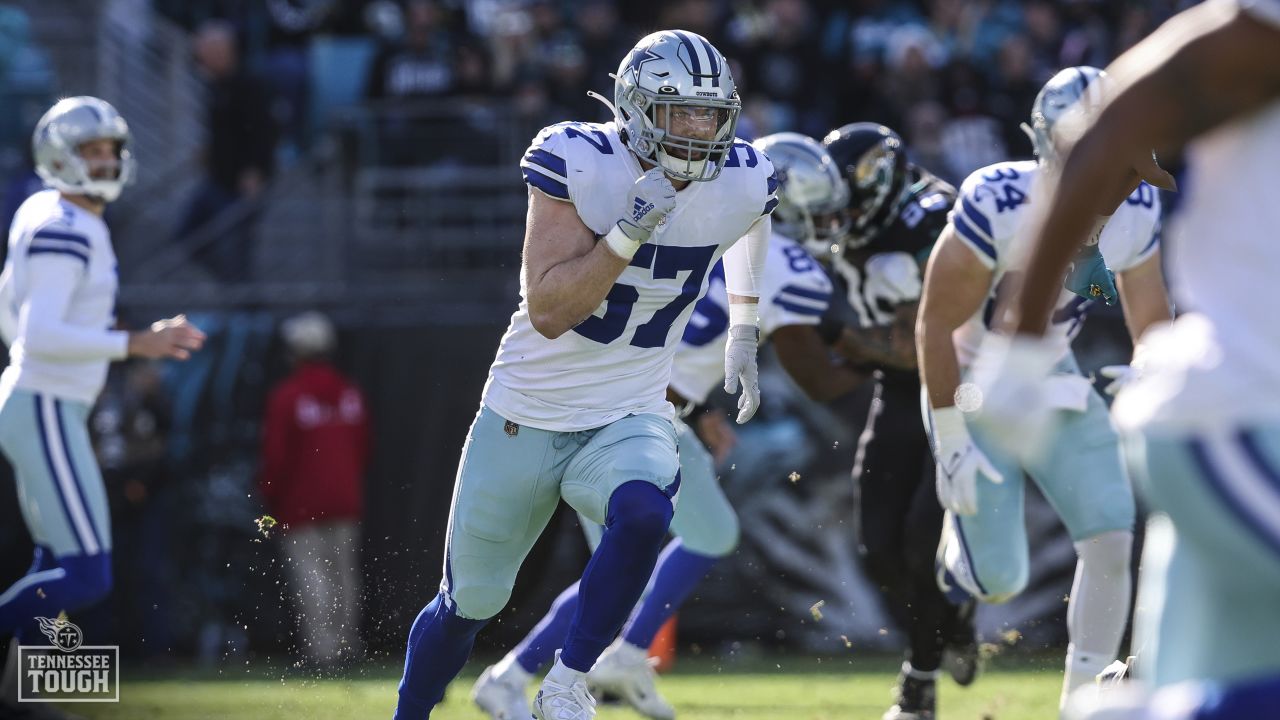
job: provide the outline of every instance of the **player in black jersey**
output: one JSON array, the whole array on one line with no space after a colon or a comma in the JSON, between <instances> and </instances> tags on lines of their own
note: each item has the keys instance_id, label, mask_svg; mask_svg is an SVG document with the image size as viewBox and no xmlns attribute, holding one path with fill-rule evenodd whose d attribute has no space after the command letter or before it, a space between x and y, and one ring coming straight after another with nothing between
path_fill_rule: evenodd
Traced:
<instances>
[{"instance_id":1,"label":"player in black jersey","mask_svg":"<svg viewBox=\"0 0 1280 720\"><path fill-rule=\"evenodd\" d=\"M883 720L933 720L935 716L935 681L943 664L961 686L972 682L978 669L972 597L953 604L938 588L933 565L943 517L934 489L934 462L920 412L920 386L916 369L914 326L925 264L957 195L954 187L908 160L904 143L892 129L873 123L854 123L832 130L822 142L845 176L850 192L847 235L825 251L837 283L845 292L850 316L829 322L834 343L843 355L874 373L874 387L861 411L866 415L852 474L860 497L860 548L867 571L884 592L892 614L909 635L909 653L900 676L896 702Z\"/></svg>"}]
</instances>

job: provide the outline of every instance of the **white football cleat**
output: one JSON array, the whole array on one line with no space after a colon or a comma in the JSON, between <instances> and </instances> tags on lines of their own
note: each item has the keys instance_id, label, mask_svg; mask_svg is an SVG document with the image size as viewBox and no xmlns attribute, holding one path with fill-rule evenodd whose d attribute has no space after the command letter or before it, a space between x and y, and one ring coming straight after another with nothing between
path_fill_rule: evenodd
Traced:
<instances>
[{"instance_id":1,"label":"white football cleat","mask_svg":"<svg viewBox=\"0 0 1280 720\"><path fill-rule=\"evenodd\" d=\"M533 702L532 717L536 720L591 720L596 716L595 708L596 702L587 689L586 683L580 680L566 686L547 678L543 682Z\"/></svg>"},{"instance_id":2,"label":"white football cleat","mask_svg":"<svg viewBox=\"0 0 1280 720\"><path fill-rule=\"evenodd\" d=\"M486 668L473 687L471 697L478 707L489 715L490 720L530 720L531 710L525 692L527 676L516 677L517 673L509 671L504 673L499 669L499 664Z\"/></svg>"},{"instance_id":3,"label":"white football cleat","mask_svg":"<svg viewBox=\"0 0 1280 720\"><path fill-rule=\"evenodd\" d=\"M596 695L608 694L619 697L639 713L652 720L674 720L675 712L672 706L663 699L656 689L656 674L653 665L645 650L632 645L619 638L603 653L587 676L588 685Z\"/></svg>"}]
</instances>

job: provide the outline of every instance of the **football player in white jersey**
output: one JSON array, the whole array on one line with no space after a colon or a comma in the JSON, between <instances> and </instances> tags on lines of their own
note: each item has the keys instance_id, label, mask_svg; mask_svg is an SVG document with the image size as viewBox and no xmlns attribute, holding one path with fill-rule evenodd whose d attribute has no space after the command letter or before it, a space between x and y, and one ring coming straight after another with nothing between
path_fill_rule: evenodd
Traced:
<instances>
[{"instance_id":1,"label":"football player in white jersey","mask_svg":"<svg viewBox=\"0 0 1280 720\"><path fill-rule=\"evenodd\" d=\"M127 123L110 104L93 97L71 97L58 102L39 120L32 140L36 170L49 189L33 194L17 210L8 237L8 254L0 280L0 334L9 346L10 363L0 377L0 447L15 470L21 512L37 550L31 570L0 595L0 634L25 635L38 617L53 617L92 604L112 589L110 516L103 481L88 437L87 416L105 381L110 362L131 357L185 359L202 345L205 336L181 316L156 323L148 331L128 332L114 329L117 282L116 260L108 229L102 218L106 204L116 199L134 174ZM16 639L8 668L16 672ZM0 708L15 700L4 696Z\"/></svg>"},{"instance_id":2,"label":"football player in white jersey","mask_svg":"<svg viewBox=\"0 0 1280 720\"><path fill-rule=\"evenodd\" d=\"M605 531L580 583L581 598L560 653L534 701L533 715L544 720L575 720L595 715L584 675L615 637L644 589L666 535L680 483L674 413L666 394L675 349L715 262L723 255L731 321L724 356L726 391L740 392L738 422L747 422L757 409L758 296L778 184L768 157L733 137L741 104L727 61L707 40L679 29L646 35L623 59L615 76L612 123L560 123L540 131L520 163L530 198L521 276L522 299L501 342L460 462L447 534L441 592L421 611L410 632L396 718L427 718L469 655L476 632L508 601L517 570L562 498Z\"/></svg>"},{"instance_id":3,"label":"football player in white jersey","mask_svg":"<svg viewBox=\"0 0 1280 720\"><path fill-rule=\"evenodd\" d=\"M761 293L760 324L762 338L772 341L785 370L813 400L824 401L847 395L864 381L866 376L833 359L817 328L828 308L833 285L820 266L799 243L838 232L836 212L845 205L844 186L827 153L814 140L792 133L782 133L758 139L754 145L772 159L781 181ZM713 459L690 428L677 421L682 479L680 501L670 527L676 538L664 548L647 590L616 641L606 650L587 677L590 689L615 694L649 719L670 720L676 712L658 691L646 652L661 625L674 614L714 563L736 549L739 533L737 515L717 483ZM724 269L719 263L712 271L707 294L697 303L674 360L668 396L675 404L687 406L689 422L701 431L714 454L730 443L720 413L705 406L708 396L724 377L723 351L730 323ZM578 583L561 593L544 619L502 660L484 671L473 690L474 701L494 720L524 719L530 714L524 689L538 668L550 661L580 600ZM593 549L599 545L600 529L584 518L583 525Z\"/></svg>"},{"instance_id":4,"label":"football player in white jersey","mask_svg":"<svg viewBox=\"0 0 1280 720\"><path fill-rule=\"evenodd\" d=\"M1106 77L1096 68L1078 67L1061 71L1050 80L1035 99L1030 133L1038 161L1000 163L974 172L966 181L928 264L916 335L926 402L923 409L935 449L937 492L947 511L939 553L945 566L940 583L957 585L986 602L1002 602L1023 590L1028 578L1028 548L1023 516L1024 473L1030 475L1061 517L1074 543L1079 557L1068 609L1069 643L1063 695L1088 682L1115 659L1126 623L1131 592L1129 570L1135 504L1105 403L1080 372L1069 347L1096 295L1115 303L1116 295L1108 270L1098 262L1098 249L1116 271L1126 322L1136 343L1148 328L1171 317L1159 260L1159 198L1153 187L1142 183L1094 227L1094 242L1083 251L1066 283L1080 294L1066 291L1061 280L1053 282L1057 304L1045 353L1054 373L1043 381L1061 431L1035 453L1000 442L1009 438L983 431L964 415L978 403L965 377L982 370L972 366L979 345L999 319L993 312L999 292L1017 279L1013 271L1026 248L1025 222L1038 197L1037 181L1056 161L1056 130L1066 116L1098 101ZM1079 279L1089 269L1101 269L1100 275Z\"/></svg>"},{"instance_id":5,"label":"football player in white jersey","mask_svg":"<svg viewBox=\"0 0 1280 720\"><path fill-rule=\"evenodd\" d=\"M1039 382L1023 360L1039 354L1051 300L1038 284L1057 276L1098 208L1097 190L1133 182L1130 168L1151 156L1185 154L1187 196L1173 225L1168 245L1170 286L1182 313L1174 323L1154 329L1144 340L1147 360L1138 377L1119 393L1113 413L1136 484L1151 506L1169 519L1156 519L1146 541L1135 645L1146 644L1136 669L1140 679L1161 689L1150 705L1100 711L1098 719L1274 718L1280 705L1280 398L1280 326L1266 294L1280 268L1280 206L1271 198L1280 161L1280 3L1275 0L1213 0L1184 12L1112 64L1115 92L1066 157L1055 192L1029 233L1034 249L1027 269L1027 284L1016 304L1017 332L1002 362L1009 372L992 386L991 409L999 422L1023 420L1007 401L1010 390Z\"/></svg>"}]
</instances>

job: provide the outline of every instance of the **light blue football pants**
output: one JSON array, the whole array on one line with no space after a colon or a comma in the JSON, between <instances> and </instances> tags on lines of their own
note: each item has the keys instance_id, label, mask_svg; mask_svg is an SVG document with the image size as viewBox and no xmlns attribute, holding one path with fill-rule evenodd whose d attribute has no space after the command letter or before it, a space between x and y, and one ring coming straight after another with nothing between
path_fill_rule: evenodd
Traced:
<instances>
[{"instance_id":1,"label":"light blue football pants","mask_svg":"<svg viewBox=\"0 0 1280 720\"><path fill-rule=\"evenodd\" d=\"M469 431L457 474L448 531L442 592L454 602L463 618L484 619L494 616L507 604L519 568L562 499L594 524L604 524L612 492L628 481L652 482L674 500L681 485L675 428L670 420L654 414L630 415L600 428L577 432L554 432L512 424L483 405Z\"/></svg>"},{"instance_id":2,"label":"light blue football pants","mask_svg":"<svg viewBox=\"0 0 1280 720\"><path fill-rule=\"evenodd\" d=\"M980 477L977 488L977 514L963 517L947 512L942 542L959 544L960 552L946 551L948 569L962 584L976 586L978 596L988 599L1006 599L1023 590L1029 578L1029 551L1024 515L1025 476L1030 476L1062 520L1073 541L1078 542L1111 531L1132 531L1135 520L1135 502L1129 479L1122 462L1118 436L1110 420L1108 408L1097 392L1091 390L1084 412L1062 410L1057 412L1055 434L1046 454L1025 466L1001 450L971 424L967 427L976 445L985 453L1005 480L997 485ZM1057 372L1079 372L1073 357L1059 364Z\"/></svg>"},{"instance_id":3,"label":"light blue football pants","mask_svg":"<svg viewBox=\"0 0 1280 720\"><path fill-rule=\"evenodd\" d=\"M1280 422L1249 427L1223 427L1212 432L1195 434L1153 430L1124 434L1124 453L1140 493L1156 510L1168 515L1152 517L1143 556L1134 645L1139 654L1138 672L1157 687L1192 679L1235 681L1280 672Z\"/></svg>"},{"instance_id":4,"label":"light blue football pants","mask_svg":"<svg viewBox=\"0 0 1280 720\"><path fill-rule=\"evenodd\" d=\"M678 419L675 424L678 444L681 482L679 495L671 525L671 533L682 539L685 549L706 557L724 557L736 548L739 540L740 530L737 514L718 483L713 458L692 429ZM589 546L593 552L599 543L603 530L601 525L592 522L580 513L579 519Z\"/></svg>"},{"instance_id":5,"label":"light blue football pants","mask_svg":"<svg viewBox=\"0 0 1280 720\"><path fill-rule=\"evenodd\" d=\"M79 555L97 555L111 550L110 516L103 480L94 455L87 426L90 408L82 403L57 398L47 394L15 389L0 403L0 446L14 467L21 511L35 545L46 548L56 557Z\"/></svg>"}]
</instances>

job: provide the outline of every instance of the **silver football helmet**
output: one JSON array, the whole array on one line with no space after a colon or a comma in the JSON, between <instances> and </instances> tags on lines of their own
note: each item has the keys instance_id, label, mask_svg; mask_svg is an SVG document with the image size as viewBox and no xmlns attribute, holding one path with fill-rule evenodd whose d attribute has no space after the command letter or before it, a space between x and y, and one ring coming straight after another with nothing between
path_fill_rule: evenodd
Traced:
<instances>
[{"instance_id":1,"label":"silver football helmet","mask_svg":"<svg viewBox=\"0 0 1280 720\"><path fill-rule=\"evenodd\" d=\"M1054 132L1068 115L1082 120L1087 114L1096 110L1103 100L1109 79L1105 71L1089 66L1077 66L1061 70L1046 83L1035 98L1031 114L1031 124L1022 123L1021 128L1030 138L1036 157L1042 162L1055 162L1058 155Z\"/></svg>"},{"instance_id":2,"label":"silver football helmet","mask_svg":"<svg viewBox=\"0 0 1280 720\"><path fill-rule=\"evenodd\" d=\"M718 176L731 151L741 104L726 58L699 34L681 30L664 30L645 36L623 59L614 77L613 113L628 147L639 157L659 165L673 178L692 181L708 181ZM700 126L707 129L706 137L679 133L678 130L695 130Z\"/></svg>"},{"instance_id":3,"label":"silver football helmet","mask_svg":"<svg viewBox=\"0 0 1280 720\"><path fill-rule=\"evenodd\" d=\"M752 144L768 155L773 164L779 181L778 204L773 213L773 228L781 234L799 242L821 260L840 252L840 242L849 228L849 215L843 212L849 200L849 191L839 169L825 148L815 140L795 132L781 132L759 138Z\"/></svg>"},{"instance_id":4,"label":"silver football helmet","mask_svg":"<svg viewBox=\"0 0 1280 720\"><path fill-rule=\"evenodd\" d=\"M132 182L136 171L136 164L130 150L130 133L127 123L111 104L95 97L80 96L60 100L44 114L37 124L32 140L36 171L47 185L66 193L92 196L109 203L118 198L124 186ZM101 139L111 140L116 142L118 166L114 178L93 178L90 166L80 154L80 146L87 142Z\"/></svg>"}]
</instances>

